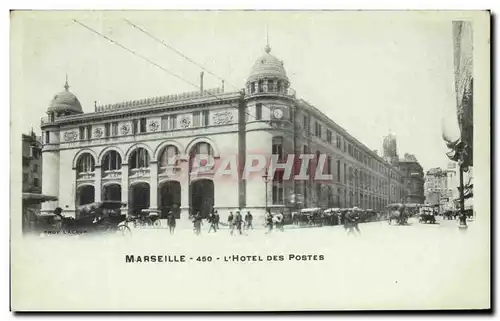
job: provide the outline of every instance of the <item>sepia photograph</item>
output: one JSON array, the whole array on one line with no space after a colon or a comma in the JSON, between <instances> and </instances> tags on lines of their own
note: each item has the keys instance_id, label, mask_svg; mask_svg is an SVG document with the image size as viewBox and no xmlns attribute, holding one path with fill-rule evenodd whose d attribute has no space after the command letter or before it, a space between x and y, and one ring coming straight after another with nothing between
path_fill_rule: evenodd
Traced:
<instances>
[{"instance_id":1,"label":"sepia photograph","mask_svg":"<svg viewBox=\"0 0 500 321\"><path fill-rule=\"evenodd\" d=\"M484 11L33 11L13 10L10 17L11 120L11 310L18 312L41 311L239 311L332 311L491 310L490 107L490 12Z\"/></svg>"}]
</instances>

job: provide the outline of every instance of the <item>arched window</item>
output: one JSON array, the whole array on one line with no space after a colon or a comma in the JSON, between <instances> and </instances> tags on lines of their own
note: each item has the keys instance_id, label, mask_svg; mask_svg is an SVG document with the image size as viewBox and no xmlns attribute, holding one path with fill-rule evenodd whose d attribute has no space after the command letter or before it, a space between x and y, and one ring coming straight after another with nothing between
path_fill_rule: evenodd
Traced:
<instances>
[{"instance_id":1,"label":"arched window","mask_svg":"<svg viewBox=\"0 0 500 321\"><path fill-rule=\"evenodd\" d=\"M274 81L272 80L268 80L268 92L275 92Z\"/></svg>"},{"instance_id":2,"label":"arched window","mask_svg":"<svg viewBox=\"0 0 500 321\"><path fill-rule=\"evenodd\" d=\"M83 173L94 172L95 166L95 161L92 155L88 153L83 153L79 158L77 164L77 172L79 173Z\"/></svg>"},{"instance_id":3,"label":"arched window","mask_svg":"<svg viewBox=\"0 0 500 321\"><path fill-rule=\"evenodd\" d=\"M178 160L177 157L173 157L179 155L179 151L176 146L172 145L168 145L168 146L164 148L161 154L160 159L160 168L164 168L170 166L174 166L178 164Z\"/></svg>"},{"instance_id":4,"label":"arched window","mask_svg":"<svg viewBox=\"0 0 500 321\"><path fill-rule=\"evenodd\" d=\"M134 150L130 156L129 162L130 166L131 169L142 168L147 168L149 165L149 155L146 149L142 148L136 148L138 149Z\"/></svg>"},{"instance_id":5,"label":"arched window","mask_svg":"<svg viewBox=\"0 0 500 321\"><path fill-rule=\"evenodd\" d=\"M102 167L103 171L117 170L121 169L121 164L122 162L121 157L117 151L111 150L106 153L102 160Z\"/></svg>"},{"instance_id":6,"label":"arched window","mask_svg":"<svg viewBox=\"0 0 500 321\"><path fill-rule=\"evenodd\" d=\"M191 152L193 156L194 155L208 155L212 156L215 154L214 153L213 149L209 143L203 142L199 142L193 147Z\"/></svg>"}]
</instances>

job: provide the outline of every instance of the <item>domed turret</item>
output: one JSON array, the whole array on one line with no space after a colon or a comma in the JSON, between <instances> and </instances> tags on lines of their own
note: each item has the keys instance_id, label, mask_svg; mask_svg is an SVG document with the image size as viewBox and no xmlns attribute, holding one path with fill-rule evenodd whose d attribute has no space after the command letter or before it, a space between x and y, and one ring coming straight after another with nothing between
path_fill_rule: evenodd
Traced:
<instances>
[{"instance_id":1,"label":"domed turret","mask_svg":"<svg viewBox=\"0 0 500 321\"><path fill-rule=\"evenodd\" d=\"M81 104L78 99L73 93L69 91L69 87L67 79L64 86L64 91L59 93L54 96L47 111L50 114L54 113L57 115L66 115L76 113L83 113Z\"/></svg>"},{"instance_id":2,"label":"domed turret","mask_svg":"<svg viewBox=\"0 0 500 321\"><path fill-rule=\"evenodd\" d=\"M257 59L253 65L249 76L246 83L248 92L250 94L264 93L269 92L280 93L285 94L289 86L289 81L284 67L284 63L275 56L270 53L272 51L268 43L265 48L265 53Z\"/></svg>"}]
</instances>

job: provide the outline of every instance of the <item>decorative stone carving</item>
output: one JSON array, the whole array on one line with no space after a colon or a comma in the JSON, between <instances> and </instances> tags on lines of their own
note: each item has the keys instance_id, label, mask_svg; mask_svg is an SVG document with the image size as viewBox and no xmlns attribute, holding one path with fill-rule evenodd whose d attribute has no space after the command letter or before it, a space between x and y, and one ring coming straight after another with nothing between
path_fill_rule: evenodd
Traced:
<instances>
[{"instance_id":1,"label":"decorative stone carving","mask_svg":"<svg viewBox=\"0 0 500 321\"><path fill-rule=\"evenodd\" d=\"M213 120L214 124L219 125L231 123L233 120L233 113L228 111L224 111L226 112L217 112L213 114Z\"/></svg>"},{"instance_id":2,"label":"decorative stone carving","mask_svg":"<svg viewBox=\"0 0 500 321\"><path fill-rule=\"evenodd\" d=\"M101 128L95 128L94 131L94 136L97 138L99 138L103 136L103 129Z\"/></svg>"},{"instance_id":3,"label":"decorative stone carving","mask_svg":"<svg viewBox=\"0 0 500 321\"><path fill-rule=\"evenodd\" d=\"M130 125L128 124L123 124L121 127L121 133L124 135L128 134L130 131Z\"/></svg>"},{"instance_id":4,"label":"decorative stone carving","mask_svg":"<svg viewBox=\"0 0 500 321\"><path fill-rule=\"evenodd\" d=\"M191 121L189 117L187 116L185 116L180 119L180 127L182 128L186 128L190 127L191 123Z\"/></svg>"},{"instance_id":5,"label":"decorative stone carving","mask_svg":"<svg viewBox=\"0 0 500 321\"><path fill-rule=\"evenodd\" d=\"M74 131L69 131L64 133L64 140L68 142L74 141L77 140L77 136L78 136L76 132Z\"/></svg>"},{"instance_id":6,"label":"decorative stone carving","mask_svg":"<svg viewBox=\"0 0 500 321\"><path fill-rule=\"evenodd\" d=\"M149 123L149 128L151 132L155 132L159 129L159 125L157 121L153 121Z\"/></svg>"}]
</instances>

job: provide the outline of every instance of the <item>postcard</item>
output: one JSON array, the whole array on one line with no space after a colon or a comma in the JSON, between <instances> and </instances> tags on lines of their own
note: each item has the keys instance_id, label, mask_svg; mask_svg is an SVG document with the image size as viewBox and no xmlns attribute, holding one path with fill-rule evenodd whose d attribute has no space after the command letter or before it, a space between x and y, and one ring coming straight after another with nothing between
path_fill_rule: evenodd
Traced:
<instances>
[{"instance_id":1,"label":"postcard","mask_svg":"<svg viewBox=\"0 0 500 321\"><path fill-rule=\"evenodd\" d=\"M26 11L11 11L11 311L342 311L491 309L490 108L490 12L484 11Z\"/></svg>"}]
</instances>

